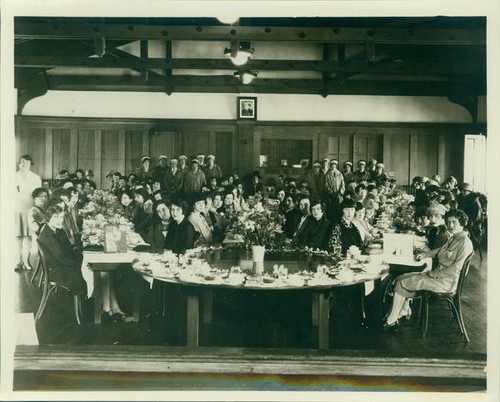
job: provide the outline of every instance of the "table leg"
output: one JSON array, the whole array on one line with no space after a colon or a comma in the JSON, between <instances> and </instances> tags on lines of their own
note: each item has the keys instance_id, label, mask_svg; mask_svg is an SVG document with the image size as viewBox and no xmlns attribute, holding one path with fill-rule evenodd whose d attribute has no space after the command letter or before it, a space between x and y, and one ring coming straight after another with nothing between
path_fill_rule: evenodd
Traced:
<instances>
[{"instance_id":1,"label":"table leg","mask_svg":"<svg viewBox=\"0 0 500 402\"><path fill-rule=\"evenodd\" d=\"M213 295L213 291L210 289L208 289L203 291L203 314L202 316L204 325L205 324L211 324L212 322L212 317Z\"/></svg>"},{"instance_id":2,"label":"table leg","mask_svg":"<svg viewBox=\"0 0 500 402\"><path fill-rule=\"evenodd\" d=\"M314 292L312 294L312 320L311 325L315 327L319 326L319 297L318 293Z\"/></svg>"},{"instance_id":3,"label":"table leg","mask_svg":"<svg viewBox=\"0 0 500 402\"><path fill-rule=\"evenodd\" d=\"M139 320L140 308L140 295L141 291L140 286L140 279L141 279L139 275L137 275L137 279L136 277L134 281L133 294L134 292L133 299L133 312L134 322L138 322Z\"/></svg>"},{"instance_id":4,"label":"table leg","mask_svg":"<svg viewBox=\"0 0 500 402\"><path fill-rule=\"evenodd\" d=\"M318 330L319 336L318 349L329 349L329 292L318 292L319 316L319 326Z\"/></svg>"},{"instance_id":5,"label":"table leg","mask_svg":"<svg viewBox=\"0 0 500 402\"><path fill-rule=\"evenodd\" d=\"M187 295L187 347L199 347L199 296L197 290L190 290Z\"/></svg>"},{"instance_id":6,"label":"table leg","mask_svg":"<svg viewBox=\"0 0 500 402\"><path fill-rule=\"evenodd\" d=\"M101 319L102 289L101 272L96 270L95 270L93 274L94 278L94 289L93 293L94 303L94 324L101 324Z\"/></svg>"}]
</instances>

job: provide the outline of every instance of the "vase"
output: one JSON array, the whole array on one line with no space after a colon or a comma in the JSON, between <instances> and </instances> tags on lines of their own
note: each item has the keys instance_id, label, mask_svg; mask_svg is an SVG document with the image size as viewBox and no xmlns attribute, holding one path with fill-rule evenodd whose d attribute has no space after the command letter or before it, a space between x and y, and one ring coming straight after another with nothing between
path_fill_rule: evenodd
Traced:
<instances>
[{"instance_id":1,"label":"vase","mask_svg":"<svg viewBox=\"0 0 500 402\"><path fill-rule=\"evenodd\" d=\"M264 272L264 262L265 246L257 245L252 245L252 253L253 267L253 271L254 275L259 276L263 274Z\"/></svg>"}]
</instances>

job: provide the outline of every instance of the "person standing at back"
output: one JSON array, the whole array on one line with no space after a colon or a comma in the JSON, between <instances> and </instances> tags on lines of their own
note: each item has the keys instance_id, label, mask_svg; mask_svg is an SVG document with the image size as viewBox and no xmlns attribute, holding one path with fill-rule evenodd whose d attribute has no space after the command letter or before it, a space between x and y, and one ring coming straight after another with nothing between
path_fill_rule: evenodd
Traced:
<instances>
[{"instance_id":1,"label":"person standing at back","mask_svg":"<svg viewBox=\"0 0 500 402\"><path fill-rule=\"evenodd\" d=\"M168 159L166 155L159 155L158 160L159 164L153 169L153 175L152 173L153 181L154 182L159 181L157 182L161 183L163 189L164 183L164 178L165 174L169 168L167 162L168 164Z\"/></svg>"},{"instance_id":2,"label":"person standing at back","mask_svg":"<svg viewBox=\"0 0 500 402\"><path fill-rule=\"evenodd\" d=\"M204 166L203 171L207 179L213 177L217 178L219 181L222 177L222 171L220 167L215 163L215 156L211 154L207 156L207 164Z\"/></svg>"},{"instance_id":3,"label":"person standing at back","mask_svg":"<svg viewBox=\"0 0 500 402\"><path fill-rule=\"evenodd\" d=\"M31 247L31 241L29 229L28 214L29 210L33 207L33 201L32 194L35 189L42 186L42 182L41 177L30 170L33 164L33 160L29 154L24 154L19 159L18 165L19 169L16 173L16 234L18 239L19 255L19 262L15 269L31 268L28 261L29 252Z\"/></svg>"}]
</instances>

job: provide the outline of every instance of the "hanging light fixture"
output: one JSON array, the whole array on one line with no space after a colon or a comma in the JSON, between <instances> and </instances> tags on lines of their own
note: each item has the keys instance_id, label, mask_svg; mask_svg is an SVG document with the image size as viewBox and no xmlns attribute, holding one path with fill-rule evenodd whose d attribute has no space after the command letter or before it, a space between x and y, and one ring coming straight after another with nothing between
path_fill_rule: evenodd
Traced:
<instances>
[{"instance_id":1,"label":"hanging light fixture","mask_svg":"<svg viewBox=\"0 0 500 402\"><path fill-rule=\"evenodd\" d=\"M224 48L224 55L231 60L232 63L237 66L241 66L247 63L249 59L253 57L254 49L250 47L250 42L243 42L231 41L231 48Z\"/></svg>"},{"instance_id":2,"label":"hanging light fixture","mask_svg":"<svg viewBox=\"0 0 500 402\"><path fill-rule=\"evenodd\" d=\"M228 25L232 25L238 22L239 18L239 16L235 14L228 13L224 13L216 17L221 23Z\"/></svg>"},{"instance_id":3,"label":"hanging light fixture","mask_svg":"<svg viewBox=\"0 0 500 402\"><path fill-rule=\"evenodd\" d=\"M246 70L244 71L236 71L234 74L235 78L239 79L242 83L243 84L249 84L257 77L258 73L257 71Z\"/></svg>"}]
</instances>

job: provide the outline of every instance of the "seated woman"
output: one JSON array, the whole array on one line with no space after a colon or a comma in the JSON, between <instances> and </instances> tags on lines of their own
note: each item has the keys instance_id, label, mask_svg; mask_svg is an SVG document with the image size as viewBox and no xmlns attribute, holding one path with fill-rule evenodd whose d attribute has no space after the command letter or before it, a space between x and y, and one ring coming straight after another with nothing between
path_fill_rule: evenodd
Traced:
<instances>
[{"instance_id":1,"label":"seated woman","mask_svg":"<svg viewBox=\"0 0 500 402\"><path fill-rule=\"evenodd\" d=\"M370 241L375 237L377 233L377 229L372 226L365 218L365 206L360 202L356 202L355 209L355 215L352 221L357 228L361 236L361 238L364 244L368 243Z\"/></svg>"},{"instance_id":2,"label":"seated woman","mask_svg":"<svg viewBox=\"0 0 500 402\"><path fill-rule=\"evenodd\" d=\"M446 293L454 291L456 288L461 270L466 259L473 251L472 243L465 228L468 220L467 215L462 211L457 209L448 211L445 216L446 225L451 237L444 245L439 248L423 253L416 254L417 260L428 257L437 258L438 262L438 266L430 271L423 273L410 273L402 275L396 280L395 287L394 297L391 309L384 324L384 329L389 330L393 329L397 327L400 319L411 315L411 311L409 303L409 298L415 297L415 292L421 290L427 290L439 293Z\"/></svg>"},{"instance_id":3,"label":"seated woman","mask_svg":"<svg viewBox=\"0 0 500 402\"><path fill-rule=\"evenodd\" d=\"M128 220L132 221L134 217L135 213L136 206L134 202L134 195L132 191L130 190L126 190L121 193L120 198L120 204L122 205L123 209L123 216L125 216Z\"/></svg>"},{"instance_id":4,"label":"seated woman","mask_svg":"<svg viewBox=\"0 0 500 402\"><path fill-rule=\"evenodd\" d=\"M286 208L283 214L284 218L283 231L287 238L291 239L295 233L297 229L301 219L302 215L301 211L297 208L296 201L296 196L289 194L285 197L285 204Z\"/></svg>"},{"instance_id":5,"label":"seated woman","mask_svg":"<svg viewBox=\"0 0 500 402\"><path fill-rule=\"evenodd\" d=\"M369 199L363 203L365 207L365 218L364 218L369 224L373 226L375 223L376 217L378 212L377 207L377 206L373 200Z\"/></svg>"},{"instance_id":6,"label":"seated woman","mask_svg":"<svg viewBox=\"0 0 500 402\"><path fill-rule=\"evenodd\" d=\"M207 204L207 209L213 225L214 229L213 228L214 243L221 243L224 239L226 232L227 228L230 224L230 220L221 213L223 210L223 192L218 191L212 194L213 199L211 204Z\"/></svg>"},{"instance_id":7,"label":"seated woman","mask_svg":"<svg viewBox=\"0 0 500 402\"><path fill-rule=\"evenodd\" d=\"M416 227L416 234L420 236L424 236L427 237L430 227L430 222L428 216L428 208L425 206L420 206L415 208L414 219L417 226Z\"/></svg>"},{"instance_id":8,"label":"seated woman","mask_svg":"<svg viewBox=\"0 0 500 402\"><path fill-rule=\"evenodd\" d=\"M139 234L144 238L148 232L151 222L152 215L148 214L145 207L149 204L146 202L150 200L150 194L143 188L141 188L136 190L134 194L134 198L136 205L132 221L135 231Z\"/></svg>"},{"instance_id":9,"label":"seated woman","mask_svg":"<svg viewBox=\"0 0 500 402\"><path fill-rule=\"evenodd\" d=\"M44 188L40 187L35 189L32 193L33 202L34 206L28 211L28 226L29 234L31 237L31 243L30 252L28 258L29 268L35 268L38 266L39 258L37 244L36 240L42 226L46 223L45 218L45 209L48 199L48 191Z\"/></svg>"},{"instance_id":10,"label":"seated woman","mask_svg":"<svg viewBox=\"0 0 500 402\"><path fill-rule=\"evenodd\" d=\"M165 246L165 242L169 229L171 221L171 216L169 206L165 200L159 200L154 204L154 208L155 213L152 220L152 224L150 227L145 239L144 239L147 243L151 245L151 251L158 251L163 250Z\"/></svg>"},{"instance_id":11,"label":"seated woman","mask_svg":"<svg viewBox=\"0 0 500 402\"><path fill-rule=\"evenodd\" d=\"M429 220L429 229L426 236L428 243L429 249L433 250L439 248L445 244L448 240L450 236L445 224L444 218L446 211L445 207L440 204L431 204L427 211L427 216Z\"/></svg>"},{"instance_id":12,"label":"seated woman","mask_svg":"<svg viewBox=\"0 0 500 402\"><path fill-rule=\"evenodd\" d=\"M346 198L341 202L340 207L342 214L341 221L333 226L332 232L328 243L328 247L331 252L337 253L339 248L340 248L342 255L346 255L348 249L352 246L356 246L361 249L363 243L360 232L357 227L353 222L355 211L356 202L350 198Z\"/></svg>"},{"instance_id":13,"label":"seated woman","mask_svg":"<svg viewBox=\"0 0 500 402\"><path fill-rule=\"evenodd\" d=\"M79 261L79 257L75 252L63 228L64 215L64 211L59 205L51 205L45 212L45 219L47 223L41 229L38 238L38 245L44 254L45 260L49 275L49 281L55 282L59 285L65 287L73 295L84 295L86 290L86 284L81 273L81 267Z\"/></svg>"},{"instance_id":14,"label":"seated woman","mask_svg":"<svg viewBox=\"0 0 500 402\"><path fill-rule=\"evenodd\" d=\"M183 199L177 199L172 202L171 209L172 222L170 223L168 232L165 241L165 249L170 250L177 254L182 254L186 252L186 250L193 248L198 235L195 229L186 216L188 209L188 205Z\"/></svg>"},{"instance_id":15,"label":"seated woman","mask_svg":"<svg viewBox=\"0 0 500 402\"><path fill-rule=\"evenodd\" d=\"M319 200L311 201L311 216L309 216L294 236L292 242L297 244L300 247L310 247L314 249L327 250L328 246L328 241L331 231L331 224L326 217L325 212L326 207L325 203Z\"/></svg>"},{"instance_id":16,"label":"seated woman","mask_svg":"<svg viewBox=\"0 0 500 402\"><path fill-rule=\"evenodd\" d=\"M209 246L213 244L213 227L211 224L211 220L207 213L206 206L206 197L202 194L197 194L194 198L194 203L193 210L189 216L188 220L199 234L198 240L196 242L195 246Z\"/></svg>"}]
</instances>

